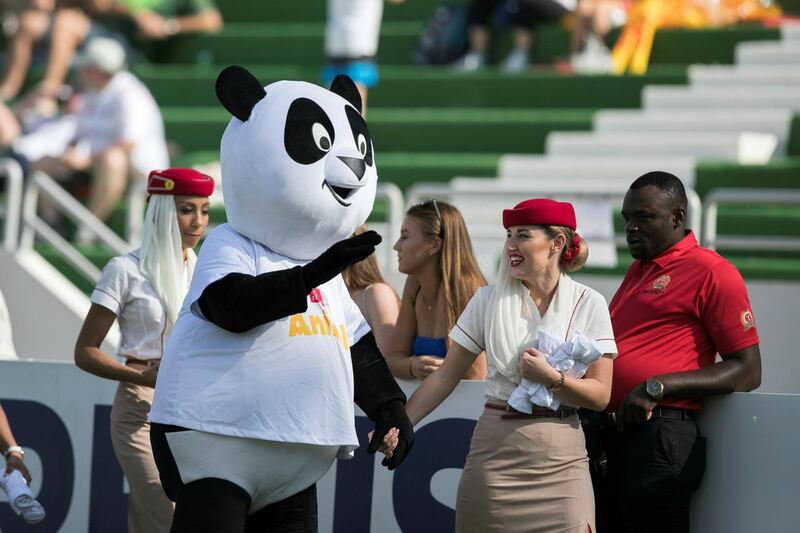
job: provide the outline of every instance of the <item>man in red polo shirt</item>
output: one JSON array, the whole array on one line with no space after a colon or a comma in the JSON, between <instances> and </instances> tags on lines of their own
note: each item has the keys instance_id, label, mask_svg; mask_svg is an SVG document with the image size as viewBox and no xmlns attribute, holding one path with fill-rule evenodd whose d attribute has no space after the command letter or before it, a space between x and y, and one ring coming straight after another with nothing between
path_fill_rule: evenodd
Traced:
<instances>
[{"instance_id":1,"label":"man in red polo shirt","mask_svg":"<svg viewBox=\"0 0 800 533\"><path fill-rule=\"evenodd\" d=\"M601 440L607 461L607 487L597 496L599 533L688 532L690 495L700 485L705 465L705 438L701 436L693 417L704 397L754 389L760 385L761 365L757 331L743 279L735 267L715 252L699 247L692 232L685 230L687 203L684 187L678 178L665 172L651 172L636 179L625 196L622 210L628 247L634 261L609 306L619 354L615 361L611 400L604 414L600 414Z\"/></svg>"}]
</instances>

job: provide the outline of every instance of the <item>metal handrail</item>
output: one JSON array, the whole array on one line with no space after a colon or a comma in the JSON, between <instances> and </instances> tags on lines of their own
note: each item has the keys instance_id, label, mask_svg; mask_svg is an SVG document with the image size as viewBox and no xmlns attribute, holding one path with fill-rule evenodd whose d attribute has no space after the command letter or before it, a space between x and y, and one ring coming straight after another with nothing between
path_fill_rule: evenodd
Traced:
<instances>
[{"instance_id":1,"label":"metal handrail","mask_svg":"<svg viewBox=\"0 0 800 533\"><path fill-rule=\"evenodd\" d=\"M716 249L718 243L736 248L750 250L795 251L800 251L800 238L792 237L759 237L755 238L741 237L735 237L719 238L717 234L718 208L720 204L733 205L800 205L800 191L793 189L752 189L721 188L711 190L706 196L704 201L703 234L702 244L712 250Z\"/></svg>"},{"instance_id":2,"label":"metal handrail","mask_svg":"<svg viewBox=\"0 0 800 533\"><path fill-rule=\"evenodd\" d=\"M404 201L402 192L396 184L387 182L378 184L376 192L376 198L384 198L387 202L388 207L387 218L387 223L388 241L385 239L387 246L385 246L385 264L391 264L394 256L391 244L396 241L399 236L404 213Z\"/></svg>"},{"instance_id":3,"label":"metal handrail","mask_svg":"<svg viewBox=\"0 0 800 533\"><path fill-rule=\"evenodd\" d=\"M64 256L68 263L93 282L98 282L100 275L100 270L80 253L74 246L60 235L46 222L37 215L37 209L40 194L51 202L66 216L78 225L85 228L95 237L118 255L125 253L132 247L109 228L76 199L49 176L41 171L36 171L31 174L24 196L22 218L23 227L20 242L20 249L32 250L37 235L52 246Z\"/></svg>"},{"instance_id":4,"label":"metal handrail","mask_svg":"<svg viewBox=\"0 0 800 533\"><path fill-rule=\"evenodd\" d=\"M129 186L126 196L127 211L125 231L125 237L128 243L132 246L138 245L141 241L143 235L144 217L146 210L147 185L145 180L133 180Z\"/></svg>"},{"instance_id":5,"label":"metal handrail","mask_svg":"<svg viewBox=\"0 0 800 533\"><path fill-rule=\"evenodd\" d=\"M529 189L519 184L510 185L506 182L502 183L498 182L496 190L507 192L520 192L520 201L524 195L533 195L545 197L555 196L578 199L583 198L603 199L612 198L623 198L626 191L583 191L577 188L570 188L569 182L549 187L538 186L534 189ZM450 184L446 184L426 182L420 182L410 187L406 194L408 207L417 203L420 199L433 197L440 198L449 197L454 190ZM701 238L703 229L702 222L703 204L697 192L691 188L686 188L686 192L688 204L687 221L687 227L693 231L697 239ZM616 238L617 245L625 245L625 240L623 235ZM453 178L464 181L460 183L468 183L469 178Z\"/></svg>"},{"instance_id":6,"label":"metal handrail","mask_svg":"<svg viewBox=\"0 0 800 533\"><path fill-rule=\"evenodd\" d=\"M22 207L23 189L23 171L18 162L10 158L2 158L0 161L0 178L5 178L7 182L5 189L6 193L6 200L5 205L2 210L4 214L4 227L3 248L9 252L13 252L17 247L19 234L20 216Z\"/></svg>"},{"instance_id":7,"label":"metal handrail","mask_svg":"<svg viewBox=\"0 0 800 533\"><path fill-rule=\"evenodd\" d=\"M451 189L449 184L430 182L418 182L408 188L406 192L406 209L425 200L434 198L439 199L449 198Z\"/></svg>"}]
</instances>

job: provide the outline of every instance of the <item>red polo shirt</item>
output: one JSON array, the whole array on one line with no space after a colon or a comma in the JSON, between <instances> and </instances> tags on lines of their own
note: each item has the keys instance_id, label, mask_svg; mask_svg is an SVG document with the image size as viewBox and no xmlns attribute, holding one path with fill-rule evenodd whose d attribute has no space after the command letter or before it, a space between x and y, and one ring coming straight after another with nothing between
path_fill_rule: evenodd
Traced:
<instances>
[{"instance_id":1,"label":"red polo shirt","mask_svg":"<svg viewBox=\"0 0 800 533\"><path fill-rule=\"evenodd\" d=\"M619 354L614 363L612 395L606 411L615 411L631 389L655 375L696 370L713 364L717 353L728 354L758 343L758 336L744 282L737 269L729 262L713 251L699 247L692 232L688 232L685 238L653 259L634 261L610 304L612 323ZM695 400L671 399L663 402L663 406L698 409L700 404Z\"/></svg>"}]
</instances>

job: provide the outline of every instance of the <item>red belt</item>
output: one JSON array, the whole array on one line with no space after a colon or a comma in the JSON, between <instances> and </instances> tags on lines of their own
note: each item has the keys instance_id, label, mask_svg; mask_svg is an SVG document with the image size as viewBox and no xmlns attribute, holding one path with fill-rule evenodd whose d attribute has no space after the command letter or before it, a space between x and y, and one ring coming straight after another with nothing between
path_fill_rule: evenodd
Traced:
<instances>
[{"instance_id":1,"label":"red belt","mask_svg":"<svg viewBox=\"0 0 800 533\"><path fill-rule=\"evenodd\" d=\"M531 414L518 411L506 403L508 402L497 400L488 400L485 405L485 408L506 411L500 418L507 419L551 418L567 418L576 415L578 409L571 407L562 407L555 411L544 407L534 406Z\"/></svg>"}]
</instances>

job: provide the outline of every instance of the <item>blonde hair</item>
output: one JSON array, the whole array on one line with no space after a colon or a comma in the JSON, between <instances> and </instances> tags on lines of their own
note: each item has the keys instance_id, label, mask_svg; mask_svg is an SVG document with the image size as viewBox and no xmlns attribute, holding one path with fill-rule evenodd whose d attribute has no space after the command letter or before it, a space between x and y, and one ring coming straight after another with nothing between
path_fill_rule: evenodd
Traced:
<instances>
[{"instance_id":1,"label":"blonde hair","mask_svg":"<svg viewBox=\"0 0 800 533\"><path fill-rule=\"evenodd\" d=\"M463 218L459 210L447 202L435 200L430 200L411 207L406 214L418 220L422 233L430 239L439 238L443 241L438 255L442 294L445 304L445 322L446 332L449 333L467 304L479 287L486 285L486 281L476 262L470 238Z\"/></svg>"},{"instance_id":2,"label":"blonde hair","mask_svg":"<svg viewBox=\"0 0 800 533\"><path fill-rule=\"evenodd\" d=\"M364 289L375 283L386 283L378 265L374 252L365 259L347 267L343 273L344 280L347 286L350 290L359 290ZM362 234L369 229L366 225L362 225L354 231L353 236Z\"/></svg>"},{"instance_id":3,"label":"blonde hair","mask_svg":"<svg viewBox=\"0 0 800 533\"><path fill-rule=\"evenodd\" d=\"M589 251L588 245L584 239L577 234L577 232L566 226L542 226L549 238L554 239L559 235L565 235L566 243L562 250L559 262L559 266L562 271L569 273L577 272L584 266L588 258ZM577 251L573 251L571 258L565 258L565 254L573 247L573 242L576 236L580 239L577 247Z\"/></svg>"}]
</instances>

